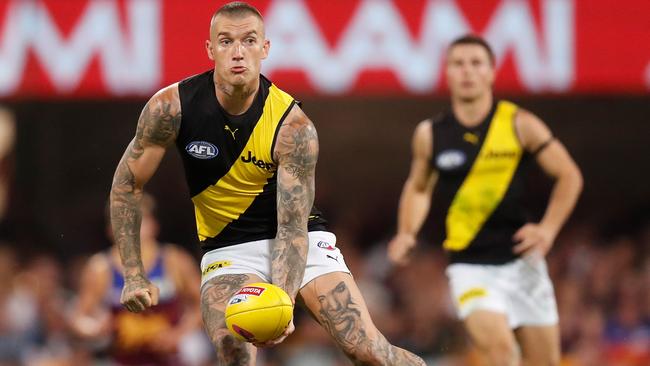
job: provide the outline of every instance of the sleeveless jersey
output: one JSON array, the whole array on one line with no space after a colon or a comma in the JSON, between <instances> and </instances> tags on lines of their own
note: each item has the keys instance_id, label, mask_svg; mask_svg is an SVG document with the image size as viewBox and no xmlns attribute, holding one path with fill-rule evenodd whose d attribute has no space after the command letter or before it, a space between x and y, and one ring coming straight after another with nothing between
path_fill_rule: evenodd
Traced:
<instances>
[{"instance_id":1,"label":"sleeveless jersey","mask_svg":"<svg viewBox=\"0 0 650 366\"><path fill-rule=\"evenodd\" d=\"M112 282L109 300L114 326L111 346L109 352L112 360L122 365L179 365L176 355L164 354L159 353L151 346L152 338L166 332L180 321L182 305L177 295L175 285L166 273L163 253L165 249L161 247L154 266L148 273L148 277L160 290L159 304L141 313L132 313L128 311L121 305L120 300L124 279L116 265L112 264Z\"/></svg>"},{"instance_id":2,"label":"sleeveless jersey","mask_svg":"<svg viewBox=\"0 0 650 366\"><path fill-rule=\"evenodd\" d=\"M510 102L502 101L495 103L486 119L476 127L466 128L458 122L451 111L433 121L433 149L432 166L439 174L433 198L433 207L441 207L445 210L433 216L444 218L445 222L435 225L443 228L444 237L443 248L449 255L451 263L502 264L517 258L512 249L515 244L512 237L517 230L527 222L524 208L521 202L524 186L525 170L529 164L530 156L521 146L515 130L514 118L518 107Z\"/></svg>"},{"instance_id":3,"label":"sleeveless jersey","mask_svg":"<svg viewBox=\"0 0 650 366\"><path fill-rule=\"evenodd\" d=\"M276 183L277 163L272 156L278 129L296 102L291 96L278 88L261 74L260 85L252 105L244 114L237 116L229 115L220 105L216 96L212 70L189 78L179 83L182 119L176 143L183 160L187 181L194 205L198 236L204 251L252 241L275 238L277 229ZM324 230L326 222L314 207L309 217L309 231Z\"/></svg>"}]
</instances>

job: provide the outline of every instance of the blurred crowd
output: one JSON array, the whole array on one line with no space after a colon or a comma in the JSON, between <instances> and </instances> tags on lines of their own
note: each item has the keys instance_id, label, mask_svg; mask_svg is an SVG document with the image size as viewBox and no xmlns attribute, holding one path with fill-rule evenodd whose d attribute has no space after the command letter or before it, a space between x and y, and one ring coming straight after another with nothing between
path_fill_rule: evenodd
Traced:
<instances>
[{"instance_id":1,"label":"blurred crowd","mask_svg":"<svg viewBox=\"0 0 650 366\"><path fill-rule=\"evenodd\" d=\"M575 225L564 230L547 260L557 293L563 348L563 366L611 365L616 366L650 365L650 225L634 235L607 238L598 235L593 225ZM376 324L390 340L423 356L429 365L479 365L460 323L456 319L447 286L444 270L446 264L444 254L432 244L421 243L409 264L401 268L392 268L386 260L385 248L380 242L366 250L361 250L354 233L337 228L338 242L367 302ZM28 251L6 242L0 245L0 365L109 365L106 352L110 339L89 341L79 339L70 328L70 309L74 308L81 270L88 257L82 256L65 258L41 252ZM282 346L261 352L258 364L266 366L284 365L291 366L303 365L324 366L349 364L316 323L304 312L296 311L297 331ZM184 365L206 365L212 362L213 352L202 332L196 332L183 343Z\"/></svg>"}]
</instances>

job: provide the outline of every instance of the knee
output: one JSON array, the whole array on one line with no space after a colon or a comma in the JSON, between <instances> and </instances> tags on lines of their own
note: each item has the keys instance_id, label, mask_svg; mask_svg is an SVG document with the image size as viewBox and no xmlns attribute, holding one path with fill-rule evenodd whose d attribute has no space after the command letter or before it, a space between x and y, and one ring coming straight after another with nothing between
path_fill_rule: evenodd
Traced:
<instances>
[{"instance_id":1,"label":"knee","mask_svg":"<svg viewBox=\"0 0 650 366\"><path fill-rule=\"evenodd\" d=\"M515 342L505 339L498 339L489 343L484 350L486 353L491 365L498 366L509 366L518 364L519 354Z\"/></svg>"},{"instance_id":2,"label":"knee","mask_svg":"<svg viewBox=\"0 0 650 366\"><path fill-rule=\"evenodd\" d=\"M384 365L383 358L380 354L379 350L381 347L381 343L375 340L364 337L360 337L356 339L347 339L343 341L339 340L338 345L340 348L355 365L366 365L370 366L375 365Z\"/></svg>"},{"instance_id":3,"label":"knee","mask_svg":"<svg viewBox=\"0 0 650 366\"><path fill-rule=\"evenodd\" d=\"M246 343L237 339L226 329L220 329L211 333L210 337L214 346L221 352L226 353L233 353L242 352L246 351Z\"/></svg>"},{"instance_id":4,"label":"knee","mask_svg":"<svg viewBox=\"0 0 650 366\"><path fill-rule=\"evenodd\" d=\"M534 357L524 355L522 361L522 365L527 366L559 366L561 361L561 356L559 351L557 352L550 352L546 354L541 354Z\"/></svg>"},{"instance_id":5,"label":"knee","mask_svg":"<svg viewBox=\"0 0 650 366\"><path fill-rule=\"evenodd\" d=\"M345 351L356 366L380 366L386 364L386 357L382 357L382 356L376 347L368 346L363 347L357 347L350 349L346 349Z\"/></svg>"},{"instance_id":6,"label":"knee","mask_svg":"<svg viewBox=\"0 0 650 366\"><path fill-rule=\"evenodd\" d=\"M382 339L373 341L369 339L366 343L359 344L354 347L347 347L343 349L356 366L364 366L426 366L423 360L419 357L409 352L394 346L382 337Z\"/></svg>"}]
</instances>

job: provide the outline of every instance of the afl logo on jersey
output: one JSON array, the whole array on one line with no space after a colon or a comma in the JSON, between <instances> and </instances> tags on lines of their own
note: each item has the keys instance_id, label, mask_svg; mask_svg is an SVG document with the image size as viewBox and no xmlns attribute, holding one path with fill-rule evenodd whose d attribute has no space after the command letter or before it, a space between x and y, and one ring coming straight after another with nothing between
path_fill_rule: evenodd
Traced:
<instances>
[{"instance_id":1,"label":"afl logo on jersey","mask_svg":"<svg viewBox=\"0 0 650 366\"><path fill-rule=\"evenodd\" d=\"M189 143L186 147L186 151L191 155L196 158L201 159L211 159L217 156L219 151L215 145L208 142L202 141L194 141Z\"/></svg>"},{"instance_id":2,"label":"afl logo on jersey","mask_svg":"<svg viewBox=\"0 0 650 366\"><path fill-rule=\"evenodd\" d=\"M455 169L461 166L465 163L466 159L464 152L457 150L445 150L438 155L436 162L437 167L441 170L450 170Z\"/></svg>"}]
</instances>

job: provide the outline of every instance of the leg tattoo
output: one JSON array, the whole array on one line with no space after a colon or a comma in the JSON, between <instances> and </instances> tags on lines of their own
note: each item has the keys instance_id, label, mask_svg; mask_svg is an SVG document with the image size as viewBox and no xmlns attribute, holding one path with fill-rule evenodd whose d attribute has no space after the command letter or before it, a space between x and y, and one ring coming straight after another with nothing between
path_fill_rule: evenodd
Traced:
<instances>
[{"instance_id":1,"label":"leg tattoo","mask_svg":"<svg viewBox=\"0 0 650 366\"><path fill-rule=\"evenodd\" d=\"M249 276L245 275L222 275L211 280L204 285L201 296L201 302L202 314L205 328L217 351L218 359L218 365L239 366L249 365L251 361L251 350L253 346L238 340L232 335L228 331L225 324L225 312L226 303L230 297L246 283L249 282Z\"/></svg>"},{"instance_id":2,"label":"leg tattoo","mask_svg":"<svg viewBox=\"0 0 650 366\"><path fill-rule=\"evenodd\" d=\"M356 365L425 365L422 359L404 350L390 344L382 334L372 328L369 335L368 330L361 317L362 307L353 301L351 293L345 282L341 281L333 290L318 296L320 321L326 330L331 334L342 349L352 360Z\"/></svg>"}]
</instances>

